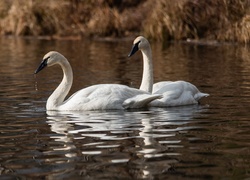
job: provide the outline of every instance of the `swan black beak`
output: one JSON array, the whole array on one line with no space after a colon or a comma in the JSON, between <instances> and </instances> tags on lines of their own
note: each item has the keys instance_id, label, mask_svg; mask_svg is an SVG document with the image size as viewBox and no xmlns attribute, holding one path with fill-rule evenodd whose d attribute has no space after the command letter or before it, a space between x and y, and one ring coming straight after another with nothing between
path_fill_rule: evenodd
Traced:
<instances>
[{"instance_id":1,"label":"swan black beak","mask_svg":"<svg viewBox=\"0 0 250 180\"><path fill-rule=\"evenodd\" d=\"M47 66L47 60L49 59L44 59L34 73L35 74L36 74L40 71Z\"/></svg>"},{"instance_id":2,"label":"swan black beak","mask_svg":"<svg viewBox=\"0 0 250 180\"><path fill-rule=\"evenodd\" d=\"M130 57L134 54L139 50L139 46L138 48L140 42L141 41L138 42L132 46L131 52L129 53L128 57Z\"/></svg>"}]
</instances>

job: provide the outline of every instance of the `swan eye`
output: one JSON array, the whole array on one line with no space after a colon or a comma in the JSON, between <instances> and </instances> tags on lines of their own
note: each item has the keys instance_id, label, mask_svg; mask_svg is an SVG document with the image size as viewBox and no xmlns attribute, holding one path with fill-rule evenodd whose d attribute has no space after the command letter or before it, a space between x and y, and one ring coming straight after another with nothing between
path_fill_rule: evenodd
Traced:
<instances>
[{"instance_id":1,"label":"swan eye","mask_svg":"<svg viewBox=\"0 0 250 180\"><path fill-rule=\"evenodd\" d=\"M44 59L42 60L45 61L46 61L51 57L49 56Z\"/></svg>"},{"instance_id":2,"label":"swan eye","mask_svg":"<svg viewBox=\"0 0 250 180\"><path fill-rule=\"evenodd\" d=\"M42 60L42 63L46 64L44 65L47 66L48 62L48 61L50 58L50 56L47 57Z\"/></svg>"},{"instance_id":3,"label":"swan eye","mask_svg":"<svg viewBox=\"0 0 250 180\"><path fill-rule=\"evenodd\" d=\"M133 45L138 49L136 50L139 50L139 45L141 42L142 41L138 41L138 42Z\"/></svg>"},{"instance_id":4,"label":"swan eye","mask_svg":"<svg viewBox=\"0 0 250 180\"><path fill-rule=\"evenodd\" d=\"M138 41L139 42L135 43L136 46L140 46L138 45L142 42L140 41Z\"/></svg>"}]
</instances>

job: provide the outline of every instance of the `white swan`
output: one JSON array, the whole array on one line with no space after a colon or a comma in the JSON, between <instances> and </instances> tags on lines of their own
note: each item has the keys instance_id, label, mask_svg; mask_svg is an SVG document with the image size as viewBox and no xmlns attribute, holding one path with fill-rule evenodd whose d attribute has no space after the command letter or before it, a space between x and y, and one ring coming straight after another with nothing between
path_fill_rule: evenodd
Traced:
<instances>
[{"instance_id":1,"label":"white swan","mask_svg":"<svg viewBox=\"0 0 250 180\"><path fill-rule=\"evenodd\" d=\"M70 65L67 59L61 54L55 51L51 51L44 56L43 60L40 65L35 72L36 75L40 71L47 66L51 66L56 64L60 65L63 71L63 78L60 84L47 100L46 109L49 110L97 110L114 109L118 109L139 108L147 106L148 103L160 97L162 95L151 95L150 93L140 90L122 85L112 84L106 84L94 85L78 91L75 93L65 101L64 100L70 89L72 85L73 79L73 73Z\"/></svg>"},{"instance_id":2,"label":"white swan","mask_svg":"<svg viewBox=\"0 0 250 180\"><path fill-rule=\"evenodd\" d=\"M141 84L140 89L154 94L162 94L163 98L152 101L149 105L152 106L157 106L161 107L168 106L177 106L184 105L197 104L199 100L203 97L207 97L210 94L202 93L197 89L197 87L192 84L188 82L182 81L164 81L153 84L153 74L152 53L151 48L149 43L147 39L142 36L138 36L135 40L134 39L133 46L129 55L128 54L129 58L131 56L139 50L141 50L141 51L143 58L143 75Z\"/></svg>"}]
</instances>

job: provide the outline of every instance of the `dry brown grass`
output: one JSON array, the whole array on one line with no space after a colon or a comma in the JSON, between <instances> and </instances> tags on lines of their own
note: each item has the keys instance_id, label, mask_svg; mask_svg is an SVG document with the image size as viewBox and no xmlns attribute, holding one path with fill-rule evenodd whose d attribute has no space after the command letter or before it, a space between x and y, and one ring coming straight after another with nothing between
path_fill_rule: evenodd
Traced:
<instances>
[{"instance_id":1,"label":"dry brown grass","mask_svg":"<svg viewBox=\"0 0 250 180\"><path fill-rule=\"evenodd\" d=\"M2 19L0 24L1 28L1 34L22 35L50 35L56 33L54 32L60 33L60 31L63 26L64 20L63 22L63 17L65 17L64 13L66 5L65 3L61 3L59 7L52 1L46 1L30 0L13 0L11 5L6 16Z\"/></svg>"},{"instance_id":2,"label":"dry brown grass","mask_svg":"<svg viewBox=\"0 0 250 180\"><path fill-rule=\"evenodd\" d=\"M103 0L100 7L100 2L95 4L92 9L90 14L91 18L87 23L87 33L93 36L114 36L118 37L128 35L132 32L136 32L140 31L140 27L142 26L143 18L142 14L146 14L145 10L148 8L144 6L145 0L136 1L132 0L120 1L111 0L107 1Z\"/></svg>"},{"instance_id":3,"label":"dry brown grass","mask_svg":"<svg viewBox=\"0 0 250 180\"><path fill-rule=\"evenodd\" d=\"M210 40L233 41L248 42L250 39L249 34L250 30L248 24L249 19L247 11L249 5L247 1L241 0L177 0L179 1L171 0L167 1L163 0L159 0L156 5L152 12L151 16L148 18L144 27L144 31L147 36L157 40L169 39L180 40L185 40L189 38L198 40L203 39Z\"/></svg>"},{"instance_id":4,"label":"dry brown grass","mask_svg":"<svg viewBox=\"0 0 250 180\"><path fill-rule=\"evenodd\" d=\"M162 41L171 40L185 40L189 39L202 40L234 41L241 42L250 42L250 15L249 0L156 0L83 0L42 0L2 0L0 3L0 33L3 35L20 35L43 36L55 36L59 37L70 36L104 37L108 36L119 37L142 34L149 38Z\"/></svg>"}]
</instances>

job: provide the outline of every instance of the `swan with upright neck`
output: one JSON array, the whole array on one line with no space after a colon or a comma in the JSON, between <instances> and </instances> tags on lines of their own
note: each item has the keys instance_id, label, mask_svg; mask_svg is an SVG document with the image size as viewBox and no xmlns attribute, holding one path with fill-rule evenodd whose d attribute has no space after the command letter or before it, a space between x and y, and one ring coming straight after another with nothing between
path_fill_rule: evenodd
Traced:
<instances>
[{"instance_id":1,"label":"swan with upright neck","mask_svg":"<svg viewBox=\"0 0 250 180\"><path fill-rule=\"evenodd\" d=\"M50 96L47 101L46 108L48 110L70 110L68 111L77 110L98 110L119 109L140 108L145 107L152 101L162 96L158 94L154 95L150 94L150 93L123 85L113 84L104 84L94 85L80 90L75 93L66 100L65 98L69 92L73 82L73 74L72 69L67 59L61 54L55 51L51 51L45 55L40 65L35 72L36 74L46 67L49 67L55 65L60 65L63 71L63 79L59 85Z\"/></svg>"},{"instance_id":2,"label":"swan with upright neck","mask_svg":"<svg viewBox=\"0 0 250 180\"><path fill-rule=\"evenodd\" d=\"M142 36L138 36L134 41L130 54L127 56L131 57L134 54L139 50L141 51L143 59L143 72L142 81L140 86L140 90L143 90L153 94L160 94L164 97L153 101L148 105L153 106L157 106L162 107L188 105L193 104L197 104L201 98L209 96L209 94L200 92L197 87L190 83L185 81L164 81L153 84L153 74L152 51L150 45L147 39Z\"/></svg>"}]
</instances>

